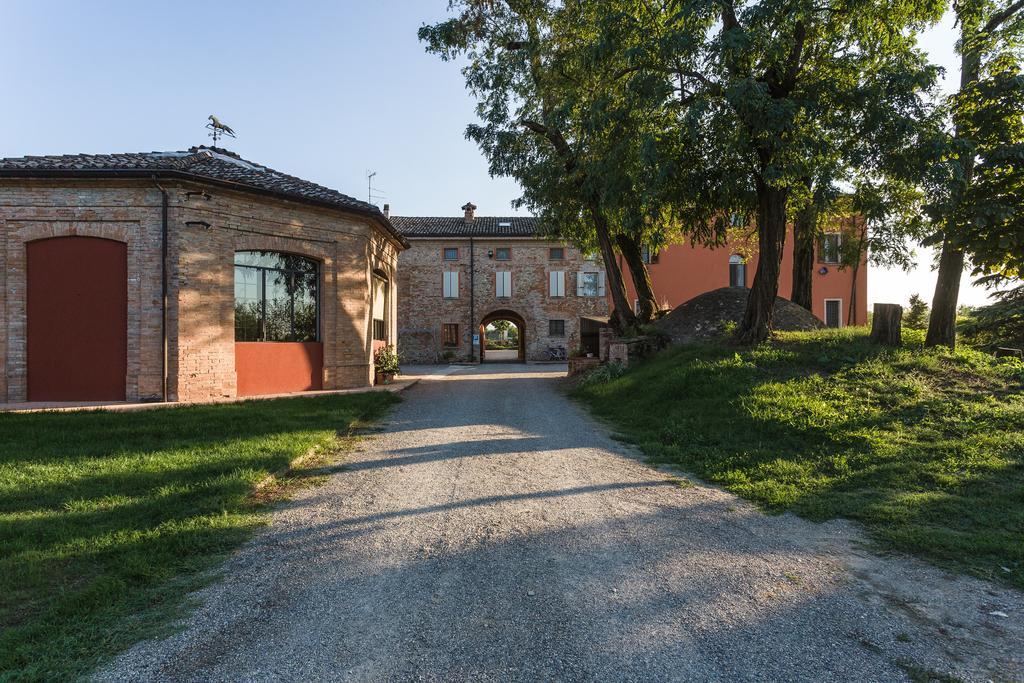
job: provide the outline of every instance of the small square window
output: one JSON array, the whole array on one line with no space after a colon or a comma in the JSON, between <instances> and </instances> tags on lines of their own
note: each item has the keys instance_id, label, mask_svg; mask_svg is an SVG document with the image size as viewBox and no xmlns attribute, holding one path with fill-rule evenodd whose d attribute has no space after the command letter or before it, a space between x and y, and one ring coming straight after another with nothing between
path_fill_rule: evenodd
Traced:
<instances>
[{"instance_id":1,"label":"small square window","mask_svg":"<svg viewBox=\"0 0 1024 683\"><path fill-rule=\"evenodd\" d=\"M442 345L445 347L457 347L459 344L459 325L447 323L442 325Z\"/></svg>"},{"instance_id":2,"label":"small square window","mask_svg":"<svg viewBox=\"0 0 1024 683\"><path fill-rule=\"evenodd\" d=\"M449 261L454 261L459 259L459 249L456 247L446 247L443 251L443 256L444 260Z\"/></svg>"},{"instance_id":3,"label":"small square window","mask_svg":"<svg viewBox=\"0 0 1024 683\"><path fill-rule=\"evenodd\" d=\"M565 337L565 320L549 320L549 336L554 337Z\"/></svg>"},{"instance_id":4,"label":"small square window","mask_svg":"<svg viewBox=\"0 0 1024 683\"><path fill-rule=\"evenodd\" d=\"M565 260L565 251L563 247L554 247L549 249L549 260Z\"/></svg>"},{"instance_id":5,"label":"small square window","mask_svg":"<svg viewBox=\"0 0 1024 683\"><path fill-rule=\"evenodd\" d=\"M511 249L507 247L502 248L495 248L495 260L511 260Z\"/></svg>"}]
</instances>

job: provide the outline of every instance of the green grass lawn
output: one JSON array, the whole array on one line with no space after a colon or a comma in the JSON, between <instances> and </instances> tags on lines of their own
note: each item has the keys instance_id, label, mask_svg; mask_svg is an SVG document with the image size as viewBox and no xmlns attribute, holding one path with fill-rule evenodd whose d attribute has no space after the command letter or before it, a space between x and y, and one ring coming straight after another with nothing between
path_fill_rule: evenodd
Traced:
<instances>
[{"instance_id":1,"label":"green grass lawn","mask_svg":"<svg viewBox=\"0 0 1024 683\"><path fill-rule=\"evenodd\" d=\"M655 461L671 463L754 501L771 511L789 510L817 521L842 516L860 521L880 545L921 555L933 562L1024 587L1024 366L1018 361L999 361L975 351L924 350L918 333L905 331L906 347L894 350L871 345L864 329L780 334L774 342L752 349L724 346L697 346L672 349L609 382L584 383L574 393Z\"/></svg>"},{"instance_id":2,"label":"green grass lawn","mask_svg":"<svg viewBox=\"0 0 1024 683\"><path fill-rule=\"evenodd\" d=\"M84 675L105 659L143 637L165 632L172 620L184 612L184 596L210 578L202 573L243 541L264 521L265 502L276 498L273 492L254 495L254 485L312 450L321 454L321 461L344 447L349 430L381 416L397 398L383 392L128 412L0 414L0 680L61 680ZM277 485L277 498L289 486Z\"/></svg>"}]
</instances>

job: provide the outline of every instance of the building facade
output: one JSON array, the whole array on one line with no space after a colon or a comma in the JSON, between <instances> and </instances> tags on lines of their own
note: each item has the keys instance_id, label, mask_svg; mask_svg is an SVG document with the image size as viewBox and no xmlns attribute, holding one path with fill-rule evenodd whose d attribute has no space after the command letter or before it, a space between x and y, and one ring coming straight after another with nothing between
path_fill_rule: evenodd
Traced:
<instances>
[{"instance_id":1,"label":"building facade","mask_svg":"<svg viewBox=\"0 0 1024 683\"><path fill-rule=\"evenodd\" d=\"M367 386L373 382L373 349L396 338L396 264L406 243L375 206L248 161L222 149L201 147L182 152L0 159L0 402L49 401L197 401L252 395Z\"/></svg>"},{"instance_id":2,"label":"building facade","mask_svg":"<svg viewBox=\"0 0 1024 683\"><path fill-rule=\"evenodd\" d=\"M672 309L703 293L726 286L751 287L757 266L756 240L752 237L729 245L713 248L683 244L673 244L656 251L645 251L645 258L660 309ZM843 242L859 239L864 228L862 219L848 219L827 229L816 245L812 278L812 313L830 327L867 324L867 287L868 269L866 251L855 267L841 263L841 256L846 250ZM778 296L791 299L794 243L791 227L784 246L779 283ZM630 300L635 301L636 295L628 267L620 256L619 260Z\"/></svg>"},{"instance_id":3,"label":"building facade","mask_svg":"<svg viewBox=\"0 0 1024 683\"><path fill-rule=\"evenodd\" d=\"M550 360L549 349L576 350L582 343L587 320L607 321L609 313L603 264L558 241L542 238L537 219L518 217L477 217L473 204L466 204L460 217L391 217L391 221L411 245L399 256L398 279L398 348L405 362L471 361L488 359L484 329L496 320L508 320L518 328L518 360Z\"/></svg>"}]
</instances>

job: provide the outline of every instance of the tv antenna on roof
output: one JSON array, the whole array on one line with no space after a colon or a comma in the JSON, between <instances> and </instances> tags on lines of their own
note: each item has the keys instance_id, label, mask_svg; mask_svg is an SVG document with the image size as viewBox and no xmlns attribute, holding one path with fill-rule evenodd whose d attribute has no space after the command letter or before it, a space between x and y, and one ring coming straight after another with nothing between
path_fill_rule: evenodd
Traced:
<instances>
[{"instance_id":1,"label":"tv antenna on roof","mask_svg":"<svg viewBox=\"0 0 1024 683\"><path fill-rule=\"evenodd\" d=\"M368 199L368 203L373 204L376 199L385 199L386 195L382 193L379 189L373 186L373 178L377 175L376 171L367 170Z\"/></svg>"},{"instance_id":2,"label":"tv antenna on roof","mask_svg":"<svg viewBox=\"0 0 1024 683\"><path fill-rule=\"evenodd\" d=\"M222 135L226 135L232 138L236 138L235 132L228 126L220 121L216 116L211 114L207 119L211 122L204 126L212 132L208 135L213 138L213 144L216 148L219 139Z\"/></svg>"}]
</instances>

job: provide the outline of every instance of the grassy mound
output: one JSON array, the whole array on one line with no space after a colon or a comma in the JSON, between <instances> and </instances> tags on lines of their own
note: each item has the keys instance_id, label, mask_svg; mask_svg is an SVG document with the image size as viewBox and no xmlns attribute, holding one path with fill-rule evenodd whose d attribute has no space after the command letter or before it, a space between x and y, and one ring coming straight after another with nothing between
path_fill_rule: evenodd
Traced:
<instances>
[{"instance_id":1,"label":"grassy mound","mask_svg":"<svg viewBox=\"0 0 1024 683\"><path fill-rule=\"evenodd\" d=\"M183 596L203 582L201 573L245 540L264 521L260 505L289 487L253 496L254 485L313 449L328 453L340 447L338 437L363 421L379 417L397 398L382 392L128 412L0 414L0 680L67 680L80 677L108 657L140 639L161 633L183 608Z\"/></svg>"},{"instance_id":2,"label":"grassy mound","mask_svg":"<svg viewBox=\"0 0 1024 683\"><path fill-rule=\"evenodd\" d=\"M910 341L903 349L884 349L868 343L866 329L782 333L775 341L750 350L704 346L674 348L609 382L582 384L575 393L655 461L670 462L776 511L790 510L817 521L842 516L860 521L878 543L1024 588L1024 364L974 352L922 349L919 333L907 332Z\"/></svg>"},{"instance_id":3,"label":"grassy mound","mask_svg":"<svg viewBox=\"0 0 1024 683\"><path fill-rule=\"evenodd\" d=\"M739 287L723 287L700 295L680 305L656 323L659 330L670 337L673 343L680 344L718 340L743 319L750 290ZM775 329L782 331L808 331L823 328L823 323L810 312L786 299L777 296L774 312L773 321Z\"/></svg>"}]
</instances>

